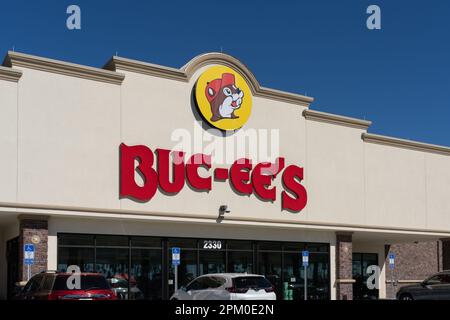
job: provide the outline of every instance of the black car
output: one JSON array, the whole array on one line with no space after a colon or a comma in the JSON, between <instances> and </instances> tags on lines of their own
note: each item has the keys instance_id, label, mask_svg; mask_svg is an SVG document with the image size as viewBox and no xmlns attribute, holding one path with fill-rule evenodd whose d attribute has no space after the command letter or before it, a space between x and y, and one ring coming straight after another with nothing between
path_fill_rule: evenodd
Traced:
<instances>
[{"instance_id":1,"label":"black car","mask_svg":"<svg viewBox=\"0 0 450 320\"><path fill-rule=\"evenodd\" d=\"M412 285L401 287L397 293L397 299L400 300L450 300L450 270L446 270L433 275L422 282L416 285Z\"/></svg>"}]
</instances>

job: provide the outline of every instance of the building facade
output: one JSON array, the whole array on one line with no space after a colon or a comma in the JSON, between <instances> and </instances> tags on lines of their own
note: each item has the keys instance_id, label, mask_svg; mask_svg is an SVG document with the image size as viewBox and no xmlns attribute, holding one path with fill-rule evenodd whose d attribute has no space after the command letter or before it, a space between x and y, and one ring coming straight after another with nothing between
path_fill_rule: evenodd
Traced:
<instances>
[{"instance_id":1,"label":"building facade","mask_svg":"<svg viewBox=\"0 0 450 320\"><path fill-rule=\"evenodd\" d=\"M168 299L174 290L174 268L171 262L171 247L181 248L181 263L178 269L178 282L183 285L198 275L217 272L251 272L263 274L272 282L280 299L303 300L303 283L306 275L309 299L335 299L392 298L398 286L419 281L434 272L450 267L450 148L367 133L369 121L325 113L311 109L312 98L262 87L248 68L234 57L218 53L200 55L178 69L113 56L104 68L95 68L9 51L0 69L0 206L0 298L8 298L15 283L43 270L66 271L69 266L77 265L82 271L103 273L123 299ZM35 244L34 263L29 266L24 263L25 244ZM367 288L368 266L379 266L374 278L376 288ZM302 267L302 251L309 251L309 264L306 270ZM395 267L390 269L388 257L395 253Z\"/></svg>"}]
</instances>

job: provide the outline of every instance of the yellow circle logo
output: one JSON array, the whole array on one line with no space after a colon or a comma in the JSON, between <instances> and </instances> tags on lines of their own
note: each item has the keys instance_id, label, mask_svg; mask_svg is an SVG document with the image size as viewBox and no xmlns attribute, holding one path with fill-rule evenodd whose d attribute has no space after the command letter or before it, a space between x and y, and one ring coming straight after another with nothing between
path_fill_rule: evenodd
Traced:
<instances>
[{"instance_id":1,"label":"yellow circle logo","mask_svg":"<svg viewBox=\"0 0 450 320\"><path fill-rule=\"evenodd\" d=\"M252 101L251 90L243 77L239 73L228 67L224 66L214 66L203 72L197 81L195 95L198 109L205 120L215 127L222 130L235 130L241 128L247 121L251 113Z\"/></svg>"}]
</instances>

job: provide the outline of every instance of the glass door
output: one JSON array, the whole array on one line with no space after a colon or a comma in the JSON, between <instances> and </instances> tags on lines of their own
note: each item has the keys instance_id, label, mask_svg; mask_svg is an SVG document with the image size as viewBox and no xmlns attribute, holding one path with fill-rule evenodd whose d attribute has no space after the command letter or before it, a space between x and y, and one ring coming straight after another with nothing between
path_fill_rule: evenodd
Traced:
<instances>
[{"instance_id":1,"label":"glass door","mask_svg":"<svg viewBox=\"0 0 450 320\"><path fill-rule=\"evenodd\" d=\"M163 277L162 272L162 246L161 239L156 238L134 237L131 240L131 264L130 268L131 278L134 280L130 289L130 293L129 298L135 300L147 299L148 300L162 300L162 294Z\"/></svg>"},{"instance_id":2,"label":"glass door","mask_svg":"<svg viewBox=\"0 0 450 320\"><path fill-rule=\"evenodd\" d=\"M304 269L302 265L302 259L301 255L297 252L285 252L284 255L284 262L283 273L284 277L283 288L283 300L304 300ZM311 285L312 281L307 282Z\"/></svg>"},{"instance_id":3,"label":"glass door","mask_svg":"<svg viewBox=\"0 0 450 320\"><path fill-rule=\"evenodd\" d=\"M282 274L282 256L281 252L262 251L258 253L258 273L265 276L272 284L275 288L276 295L279 300L283 299Z\"/></svg>"},{"instance_id":4,"label":"glass door","mask_svg":"<svg viewBox=\"0 0 450 320\"><path fill-rule=\"evenodd\" d=\"M372 253L353 253L352 260L353 258L352 267L353 279L356 281L353 285L353 295L355 300L365 300L378 299L379 295L379 289L369 289L367 285L367 279L371 276L367 272L368 267L372 265L378 266L378 254Z\"/></svg>"}]
</instances>

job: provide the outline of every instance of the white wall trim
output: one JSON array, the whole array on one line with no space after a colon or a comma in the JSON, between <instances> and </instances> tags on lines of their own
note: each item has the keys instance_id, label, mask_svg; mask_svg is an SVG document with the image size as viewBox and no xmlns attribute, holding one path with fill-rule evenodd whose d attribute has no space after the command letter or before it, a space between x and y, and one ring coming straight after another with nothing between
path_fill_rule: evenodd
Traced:
<instances>
[{"instance_id":1,"label":"white wall trim","mask_svg":"<svg viewBox=\"0 0 450 320\"><path fill-rule=\"evenodd\" d=\"M327 113L309 109L305 109L303 112L303 116L308 120L311 120L324 122L334 124L347 126L361 129L366 130L373 122L365 120L343 116Z\"/></svg>"},{"instance_id":2,"label":"white wall trim","mask_svg":"<svg viewBox=\"0 0 450 320\"><path fill-rule=\"evenodd\" d=\"M217 216L202 214L175 213L159 212L139 211L119 209L105 209L48 205L9 203L0 202L0 209L5 208L14 209L24 214L33 214L53 216L73 216L96 217L105 217L125 219L140 220L170 221L179 222L193 222L211 224L216 224ZM435 238L441 238L450 237L450 232L447 230L429 230L419 229L393 228L378 226L350 225L344 224L332 224L301 221L291 221L259 218L255 219L247 217L235 217L224 219L220 224L243 225L268 227L291 228L297 228L321 231L356 232L388 233L415 236L423 236Z\"/></svg>"},{"instance_id":3,"label":"white wall trim","mask_svg":"<svg viewBox=\"0 0 450 320\"><path fill-rule=\"evenodd\" d=\"M20 70L16 70L11 68L0 66L0 80L10 81L14 82L18 82L22 75L22 73Z\"/></svg>"},{"instance_id":4,"label":"white wall trim","mask_svg":"<svg viewBox=\"0 0 450 320\"><path fill-rule=\"evenodd\" d=\"M9 51L2 65L9 67L21 67L60 74L92 80L116 84L121 84L124 79L125 75L117 72L66 62L15 52Z\"/></svg>"},{"instance_id":5,"label":"white wall trim","mask_svg":"<svg viewBox=\"0 0 450 320\"><path fill-rule=\"evenodd\" d=\"M368 133L362 133L362 138L365 142L391 146L404 148L427 152L432 152L446 155L450 155L450 147L424 143L410 140L396 138Z\"/></svg>"}]
</instances>

